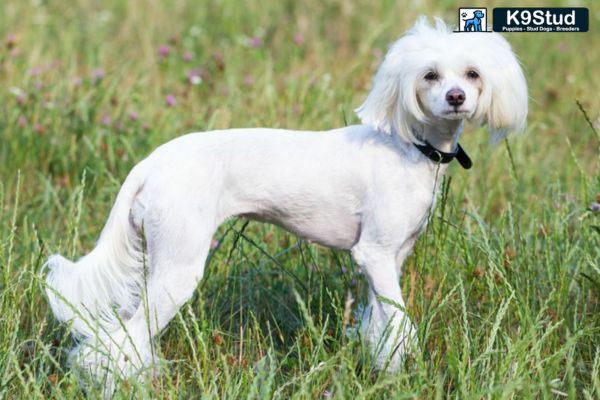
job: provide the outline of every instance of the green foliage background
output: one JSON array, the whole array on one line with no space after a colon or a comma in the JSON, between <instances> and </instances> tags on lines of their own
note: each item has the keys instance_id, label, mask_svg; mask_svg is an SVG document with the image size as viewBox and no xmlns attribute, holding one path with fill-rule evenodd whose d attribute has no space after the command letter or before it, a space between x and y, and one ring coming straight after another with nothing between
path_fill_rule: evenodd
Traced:
<instances>
[{"instance_id":1,"label":"green foliage background","mask_svg":"<svg viewBox=\"0 0 600 400\"><path fill-rule=\"evenodd\" d=\"M347 298L364 303L366 286L348 254L315 246L272 226L233 220L218 232L219 244L196 295L160 337L158 345L164 361L161 376L149 384L132 379L120 384L115 398L507 398L600 398L600 214L590 211L600 192L599 152L600 106L600 10L595 2L489 1L485 6L589 6L591 32L507 34L525 69L530 88L530 113L527 133L490 148L485 130L467 126L462 142L476 163L470 172L451 165L442 198L428 228L405 265L402 286L412 318L419 323L420 348L399 375L377 374L361 341L345 336ZM79 398L85 393L66 364L67 350L72 344L67 329L52 318L43 293L43 261L55 251L76 259L92 248L126 172L156 146L183 133L220 128L261 126L321 130L358 122L352 111L361 102L387 45L412 25L417 15L438 15L454 23L459 4L453 1L330 1L136 0L80 1L4 0L0 3L0 158L0 398ZM92 386L91 397L101 393Z\"/></svg>"}]
</instances>

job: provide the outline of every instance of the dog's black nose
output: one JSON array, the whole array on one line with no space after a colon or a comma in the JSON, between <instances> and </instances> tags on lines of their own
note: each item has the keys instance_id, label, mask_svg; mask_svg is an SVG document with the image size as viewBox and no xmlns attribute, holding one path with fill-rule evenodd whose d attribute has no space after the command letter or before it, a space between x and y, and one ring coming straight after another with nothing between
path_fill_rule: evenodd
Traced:
<instances>
[{"instance_id":1,"label":"dog's black nose","mask_svg":"<svg viewBox=\"0 0 600 400\"><path fill-rule=\"evenodd\" d=\"M457 107L463 104L465 100L465 94L463 90L459 89L450 89L446 94L446 99L448 103L452 106Z\"/></svg>"}]
</instances>

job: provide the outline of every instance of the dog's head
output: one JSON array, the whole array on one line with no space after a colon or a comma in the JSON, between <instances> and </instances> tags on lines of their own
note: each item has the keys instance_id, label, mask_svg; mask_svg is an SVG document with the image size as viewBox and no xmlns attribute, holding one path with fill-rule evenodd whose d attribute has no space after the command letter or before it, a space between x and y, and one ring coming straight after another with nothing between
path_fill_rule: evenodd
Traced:
<instances>
[{"instance_id":1,"label":"dog's head","mask_svg":"<svg viewBox=\"0 0 600 400\"><path fill-rule=\"evenodd\" d=\"M527 113L527 85L521 68L507 41L498 33L454 33L438 18L435 27L430 26L425 18L421 18L412 29L391 46L374 79L373 87L366 100L356 111L362 122L390 134L394 132L407 141L417 141L412 132L414 124L438 124L444 120L468 120L476 124L487 123L494 143L512 131L524 130Z\"/></svg>"}]
</instances>

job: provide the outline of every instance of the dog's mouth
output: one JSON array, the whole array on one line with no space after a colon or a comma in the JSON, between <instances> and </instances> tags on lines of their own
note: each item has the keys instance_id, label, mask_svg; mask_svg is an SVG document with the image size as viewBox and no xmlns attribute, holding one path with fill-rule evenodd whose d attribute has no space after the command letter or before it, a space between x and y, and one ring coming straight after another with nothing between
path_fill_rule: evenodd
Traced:
<instances>
[{"instance_id":1,"label":"dog's mouth","mask_svg":"<svg viewBox=\"0 0 600 400\"><path fill-rule=\"evenodd\" d=\"M471 114L470 110L458 109L460 108L455 107L454 108L443 111L443 117L447 119L461 119L468 118Z\"/></svg>"}]
</instances>

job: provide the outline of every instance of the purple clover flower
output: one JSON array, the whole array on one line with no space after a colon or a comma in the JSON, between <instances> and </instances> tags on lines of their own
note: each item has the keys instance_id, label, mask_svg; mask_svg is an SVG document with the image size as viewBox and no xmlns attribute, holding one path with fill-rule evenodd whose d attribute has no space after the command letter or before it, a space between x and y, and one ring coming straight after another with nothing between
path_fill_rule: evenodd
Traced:
<instances>
[{"instance_id":1,"label":"purple clover flower","mask_svg":"<svg viewBox=\"0 0 600 400\"><path fill-rule=\"evenodd\" d=\"M249 74L246 74L244 77L243 81L244 85L248 86L252 86L254 83L254 79L253 75Z\"/></svg>"},{"instance_id":2,"label":"purple clover flower","mask_svg":"<svg viewBox=\"0 0 600 400\"><path fill-rule=\"evenodd\" d=\"M262 38L258 37L259 36L255 36L250 39L249 43L251 47L257 49L257 48L261 48L263 46L263 42Z\"/></svg>"},{"instance_id":3,"label":"purple clover flower","mask_svg":"<svg viewBox=\"0 0 600 400\"><path fill-rule=\"evenodd\" d=\"M303 44L304 44L305 40L304 36L300 33L296 33L293 40L295 44L299 46Z\"/></svg>"},{"instance_id":4,"label":"purple clover flower","mask_svg":"<svg viewBox=\"0 0 600 400\"><path fill-rule=\"evenodd\" d=\"M21 115L18 120L18 124L20 128L24 128L28 125L28 121L26 117L22 115Z\"/></svg>"},{"instance_id":5,"label":"purple clover flower","mask_svg":"<svg viewBox=\"0 0 600 400\"><path fill-rule=\"evenodd\" d=\"M165 102L167 106L168 107L173 107L177 104L177 100L175 96L172 94L166 95Z\"/></svg>"},{"instance_id":6,"label":"purple clover flower","mask_svg":"<svg viewBox=\"0 0 600 400\"><path fill-rule=\"evenodd\" d=\"M91 72L90 77L93 83L96 83L100 81L105 78L106 74L103 68L96 68Z\"/></svg>"},{"instance_id":7,"label":"purple clover flower","mask_svg":"<svg viewBox=\"0 0 600 400\"><path fill-rule=\"evenodd\" d=\"M43 125L39 123L35 123L34 127L34 131L39 135L41 136L45 134L46 129Z\"/></svg>"},{"instance_id":8,"label":"purple clover flower","mask_svg":"<svg viewBox=\"0 0 600 400\"><path fill-rule=\"evenodd\" d=\"M161 58L163 58L163 59L168 57L170 53L170 47L167 45L160 45L158 49L158 53Z\"/></svg>"},{"instance_id":9,"label":"purple clover flower","mask_svg":"<svg viewBox=\"0 0 600 400\"><path fill-rule=\"evenodd\" d=\"M100 121L103 126L109 126L111 124L112 120L110 116L106 114L102 116Z\"/></svg>"}]
</instances>

